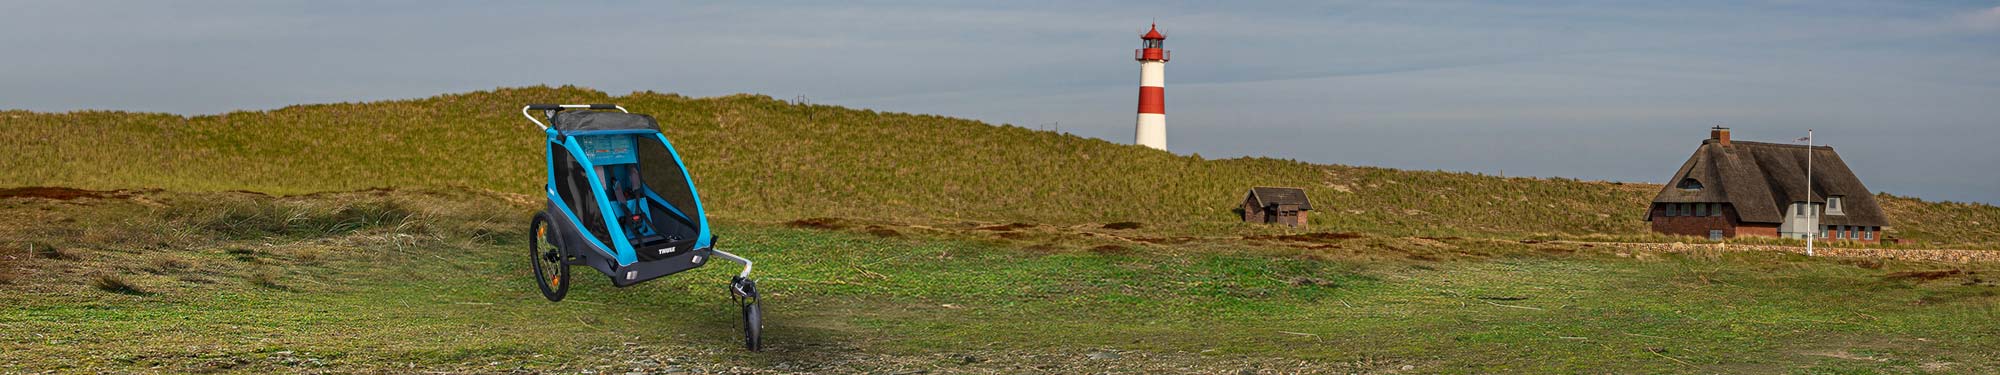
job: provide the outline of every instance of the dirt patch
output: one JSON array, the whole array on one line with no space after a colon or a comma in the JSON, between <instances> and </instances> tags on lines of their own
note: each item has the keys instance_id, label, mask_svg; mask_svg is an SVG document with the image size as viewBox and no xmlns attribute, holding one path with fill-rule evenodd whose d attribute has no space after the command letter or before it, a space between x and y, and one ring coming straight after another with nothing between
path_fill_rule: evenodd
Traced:
<instances>
[{"instance_id":1,"label":"dirt patch","mask_svg":"<svg viewBox=\"0 0 2000 375\"><path fill-rule=\"evenodd\" d=\"M387 196L398 191L395 189L380 187L362 189L347 191L336 191L318 192L301 195L301 197L317 197L331 195L360 194L367 194L375 196ZM232 190L228 192L255 195L270 197L270 195L260 192L244 190ZM464 189L468 191L473 189Z\"/></svg>"},{"instance_id":2,"label":"dirt patch","mask_svg":"<svg viewBox=\"0 0 2000 375\"><path fill-rule=\"evenodd\" d=\"M1022 249L1033 252L1050 253L1059 252L1063 250L1061 246L1051 243L1043 243L1027 246Z\"/></svg>"},{"instance_id":3,"label":"dirt patch","mask_svg":"<svg viewBox=\"0 0 2000 375\"><path fill-rule=\"evenodd\" d=\"M1091 252L1106 255L1121 255L1133 253L1132 249L1124 246L1116 245L1101 245L1087 249Z\"/></svg>"},{"instance_id":4,"label":"dirt patch","mask_svg":"<svg viewBox=\"0 0 2000 375\"><path fill-rule=\"evenodd\" d=\"M795 220L787 223L790 227L801 228L831 230L837 230L849 227L841 219L833 218L823 218L811 218Z\"/></svg>"},{"instance_id":5,"label":"dirt patch","mask_svg":"<svg viewBox=\"0 0 2000 375\"><path fill-rule=\"evenodd\" d=\"M1950 270L1918 271L1895 272L1884 276L1885 280L1902 280L1931 281L1963 274L1963 271L1955 269Z\"/></svg>"},{"instance_id":6,"label":"dirt patch","mask_svg":"<svg viewBox=\"0 0 2000 375\"><path fill-rule=\"evenodd\" d=\"M1243 239L1250 240L1274 240L1308 242L1332 242L1365 237L1361 234L1345 232L1318 232L1313 233L1286 235L1275 235L1247 236Z\"/></svg>"},{"instance_id":7,"label":"dirt patch","mask_svg":"<svg viewBox=\"0 0 2000 375\"><path fill-rule=\"evenodd\" d=\"M1139 229L1144 226L1142 223L1134 222L1116 222L1102 225L1102 229L1119 230Z\"/></svg>"},{"instance_id":8,"label":"dirt patch","mask_svg":"<svg viewBox=\"0 0 2000 375\"><path fill-rule=\"evenodd\" d=\"M1169 245L1178 245L1193 242L1198 239L1194 237L1179 236L1177 237L1171 237L1149 238L1144 237L1136 238L1129 238L1133 240L1147 243Z\"/></svg>"},{"instance_id":9,"label":"dirt patch","mask_svg":"<svg viewBox=\"0 0 2000 375\"><path fill-rule=\"evenodd\" d=\"M864 231L867 233L879 237L887 238L902 237L903 234L893 229L879 226L870 226Z\"/></svg>"},{"instance_id":10,"label":"dirt patch","mask_svg":"<svg viewBox=\"0 0 2000 375\"><path fill-rule=\"evenodd\" d=\"M1541 246L1534 248L1538 251L1551 254L1571 254L1576 252L1576 249L1567 248L1550 246Z\"/></svg>"},{"instance_id":11,"label":"dirt patch","mask_svg":"<svg viewBox=\"0 0 2000 375\"><path fill-rule=\"evenodd\" d=\"M1851 264L1859 268L1874 270L1880 269L1885 265L1882 261L1875 259L1859 258L1861 259L1844 259L1843 263Z\"/></svg>"},{"instance_id":12,"label":"dirt patch","mask_svg":"<svg viewBox=\"0 0 2000 375\"><path fill-rule=\"evenodd\" d=\"M122 198L124 195L116 191L99 191L58 187L19 187L17 188L0 189L0 199L11 198L38 198L56 200L94 199L111 198Z\"/></svg>"},{"instance_id":13,"label":"dirt patch","mask_svg":"<svg viewBox=\"0 0 2000 375\"><path fill-rule=\"evenodd\" d=\"M269 198L274 196L261 192L246 190L228 190L227 193L231 193ZM323 192L321 193L317 193L307 196L320 196L326 194L339 194L339 192Z\"/></svg>"},{"instance_id":14,"label":"dirt patch","mask_svg":"<svg viewBox=\"0 0 2000 375\"><path fill-rule=\"evenodd\" d=\"M1308 287L1331 287L1336 286L1332 281L1318 278L1308 277L1300 276L1302 277L1295 277L1289 280L1288 283L1293 286Z\"/></svg>"},{"instance_id":15,"label":"dirt patch","mask_svg":"<svg viewBox=\"0 0 2000 375\"><path fill-rule=\"evenodd\" d=\"M1017 230L1037 227L1037 224L1023 223L1016 223L1001 225L988 226L976 228L976 230L989 231L1013 231Z\"/></svg>"}]
</instances>

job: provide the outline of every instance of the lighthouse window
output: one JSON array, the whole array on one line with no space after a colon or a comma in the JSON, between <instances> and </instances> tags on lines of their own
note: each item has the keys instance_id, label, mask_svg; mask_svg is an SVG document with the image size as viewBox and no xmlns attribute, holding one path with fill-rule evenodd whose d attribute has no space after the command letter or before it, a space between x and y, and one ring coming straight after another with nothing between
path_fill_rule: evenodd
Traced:
<instances>
[{"instance_id":1,"label":"lighthouse window","mask_svg":"<svg viewBox=\"0 0 2000 375\"><path fill-rule=\"evenodd\" d=\"M1144 44L1146 48L1162 48L1162 40L1145 40Z\"/></svg>"}]
</instances>

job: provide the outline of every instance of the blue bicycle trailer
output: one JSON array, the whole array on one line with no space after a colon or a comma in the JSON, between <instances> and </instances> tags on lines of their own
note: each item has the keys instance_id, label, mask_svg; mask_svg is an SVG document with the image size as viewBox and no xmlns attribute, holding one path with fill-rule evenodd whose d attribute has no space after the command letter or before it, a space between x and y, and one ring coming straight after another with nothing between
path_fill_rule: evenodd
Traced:
<instances>
[{"instance_id":1,"label":"blue bicycle trailer","mask_svg":"<svg viewBox=\"0 0 2000 375\"><path fill-rule=\"evenodd\" d=\"M730 282L730 294L742 308L747 349L761 350L761 301L750 277L752 262L717 248L697 192L679 156L651 116L630 113L620 106L605 104L575 105L534 104L523 107L522 114L545 131L548 207L531 220L529 249L539 289L549 301L562 301L568 290L570 265L588 266L607 276L615 287L623 287L697 268L717 258L743 264L743 270ZM542 119L533 115L531 111L542 111Z\"/></svg>"}]
</instances>

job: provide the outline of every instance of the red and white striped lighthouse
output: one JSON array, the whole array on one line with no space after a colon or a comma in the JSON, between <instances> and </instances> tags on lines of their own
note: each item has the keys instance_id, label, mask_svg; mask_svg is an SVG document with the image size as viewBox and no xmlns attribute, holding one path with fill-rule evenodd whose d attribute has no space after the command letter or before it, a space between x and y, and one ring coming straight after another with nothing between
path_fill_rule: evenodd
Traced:
<instances>
[{"instance_id":1,"label":"red and white striped lighthouse","mask_svg":"<svg viewBox=\"0 0 2000 375\"><path fill-rule=\"evenodd\" d=\"M1154 24L1142 38L1142 48L1135 51L1135 59L1141 63L1141 72L1142 76L1135 129L1135 144L1162 150L1166 150L1164 99L1164 65L1171 57L1170 52L1163 48L1164 36Z\"/></svg>"}]
</instances>

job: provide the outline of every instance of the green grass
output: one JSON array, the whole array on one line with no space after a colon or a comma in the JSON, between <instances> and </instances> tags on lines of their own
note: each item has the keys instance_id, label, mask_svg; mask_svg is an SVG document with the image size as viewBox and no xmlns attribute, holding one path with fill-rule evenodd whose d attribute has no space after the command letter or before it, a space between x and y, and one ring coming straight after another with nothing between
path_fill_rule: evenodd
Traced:
<instances>
[{"instance_id":1,"label":"green grass","mask_svg":"<svg viewBox=\"0 0 2000 375\"><path fill-rule=\"evenodd\" d=\"M786 103L762 96L692 98L647 92L617 97L586 89L540 87L496 90L399 101L310 105L197 117L97 111L62 113L0 112L1 134L17 152L0 160L0 187L47 186L135 190L76 200L0 197L0 372L454 372L663 370L676 365L723 373L737 367L800 372L1230 372L1251 369L1327 372L1514 373L1980 373L2000 371L1992 266L1803 258L1796 255L1698 250L1666 254L1530 240L1701 242L1650 234L1640 216L1657 185L1321 165L1263 158L1214 160L970 120ZM720 265L620 290L590 275L578 278L569 301L548 304L535 291L520 247L542 175L540 138L516 111L530 102L613 102L659 117L692 169L727 249L754 257L768 305L770 353L743 353L723 286L734 270ZM2000 210L1988 205L1925 201L1882 194L1898 234L1925 247L2000 248ZM1232 211L1246 187L1303 186L1316 204L1312 234L1236 222ZM1130 354L1123 360L1086 357L1105 350ZM1140 222L1139 228L1103 228L1114 222Z\"/></svg>"},{"instance_id":2,"label":"green grass","mask_svg":"<svg viewBox=\"0 0 2000 375\"><path fill-rule=\"evenodd\" d=\"M818 371L863 371L913 367L949 372L1005 369L939 361L962 352L1002 362L1026 352L1057 363L1100 350L1191 355L1195 366L1317 366L1323 371L1395 371L1406 364L1423 373L1974 373L2000 370L1996 293L1987 268L1892 262L1848 262L1756 253L1626 254L1599 248L1448 238L1430 244L1464 256L1460 261L1322 259L1247 243L1234 251L1210 252L1168 247L1105 255L1071 243L1056 251L1024 249L1041 241L926 234L889 238L733 221L718 223L730 249L755 258L768 306L770 352L752 355L736 350L735 313L722 291L731 267L716 266L621 290L594 276L579 277L567 302L547 303L534 291L518 237L530 209L486 195L437 191L280 198L228 193L149 193L132 200L0 200L5 268L28 273L0 287L0 371L341 371L574 371L600 365L628 368L633 345L658 348L688 363L759 367L824 362ZM86 270L114 274L147 295L98 290ZM1894 272L1952 267L1974 272L1935 280L1891 276ZM1381 253L1412 245L1362 238L1343 243ZM28 257L27 242L62 247L67 259Z\"/></svg>"},{"instance_id":3,"label":"green grass","mask_svg":"<svg viewBox=\"0 0 2000 375\"><path fill-rule=\"evenodd\" d=\"M1231 235L1271 230L1236 225L1233 210L1249 186L1304 187L1319 210L1311 218L1316 229L1396 235L1503 237L1604 235L1659 241L1691 240L1650 235L1641 216L1659 185L1534 178L1506 178L1474 174L1312 164L1264 158L1214 160L1017 127L936 116L878 112L821 105L796 105L762 96L743 95L703 98L645 92L615 97L589 89L535 87L502 89L411 100L293 106L276 110L190 117L162 114L93 111L65 113L0 112L0 132L17 150L0 161L0 186L64 186L103 189L158 188L179 191L252 191L293 194L373 188L458 187L537 196L543 172L540 136L518 111L525 102L612 102L658 117L688 163L711 211L718 217L767 223L819 217L895 220L912 223L1017 222L1069 225L1134 221L1146 223L1150 233ZM1883 194L1897 236L1931 245L1992 247L2000 242L2000 209L1987 205L1933 203ZM1681 160L1660 160L1659 172L1668 174Z\"/></svg>"}]
</instances>

